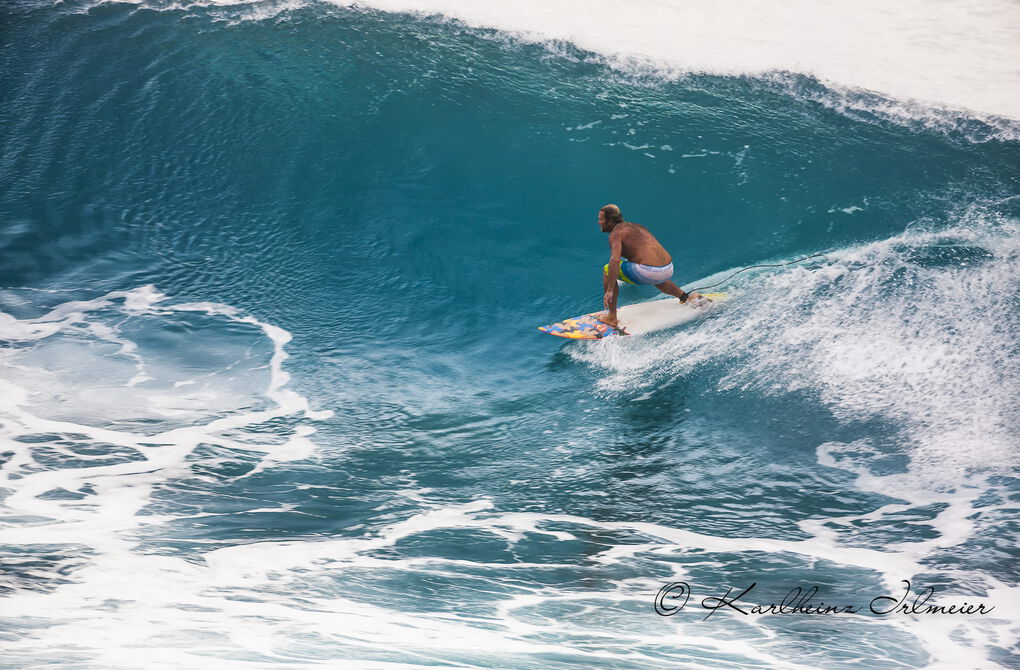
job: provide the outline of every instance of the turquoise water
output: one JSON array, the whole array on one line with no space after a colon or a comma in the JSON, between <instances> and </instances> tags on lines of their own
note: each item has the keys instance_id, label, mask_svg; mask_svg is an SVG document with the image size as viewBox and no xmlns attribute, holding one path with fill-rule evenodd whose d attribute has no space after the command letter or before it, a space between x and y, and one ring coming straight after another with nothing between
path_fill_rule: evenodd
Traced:
<instances>
[{"instance_id":1,"label":"turquoise water","mask_svg":"<svg viewBox=\"0 0 1020 670\"><path fill-rule=\"evenodd\" d=\"M5 662L11 667L161 667L572 668L892 668L1017 667L1016 477L1020 148L1010 119L941 111L940 123L888 117L877 106L825 104L831 88L804 73L780 79L622 69L567 42L537 43L439 18L326 5L199 6L22 2L4 7L0 116L0 434ZM580 344L543 336L534 327L598 308L606 243L595 214L608 201L655 232L673 256L677 282L689 289L721 281L743 266L826 255L779 271L757 268L729 280L726 308L680 328L639 338ZM821 601L864 606L861 615L747 615L693 610L697 601L756 582L755 603L779 602L791 588L819 586ZM903 580L937 589L938 602L985 602L989 615L870 615L871 598L901 592ZM658 588L677 580L691 584L691 606L668 619L652 610ZM654 298L654 289L623 287L623 303Z\"/></svg>"}]
</instances>

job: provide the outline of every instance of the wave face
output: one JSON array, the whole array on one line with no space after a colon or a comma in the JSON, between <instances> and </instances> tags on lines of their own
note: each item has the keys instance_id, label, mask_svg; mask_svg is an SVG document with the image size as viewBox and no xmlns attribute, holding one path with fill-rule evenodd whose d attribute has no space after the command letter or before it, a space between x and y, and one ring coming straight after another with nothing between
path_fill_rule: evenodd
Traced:
<instances>
[{"instance_id":1,"label":"wave face","mask_svg":"<svg viewBox=\"0 0 1020 670\"><path fill-rule=\"evenodd\" d=\"M853 15L832 3L748 4L734 17L706 3L529 3L407 3L20 3L6 5L0 116L0 553L5 659L16 666L257 668L321 664L371 668L1007 668L1017 666L1017 487L1020 204L1014 4L862 3ZM672 253L678 281L688 288L723 282L732 299L706 318L649 337L569 344L536 333L535 326L597 308L606 246L595 212L608 201L653 230ZM816 602L864 607L865 613L756 615L699 610L701 599L757 583L751 604L779 603L792 588L819 586ZM937 590L931 603L983 603L992 614L868 615L871 598L903 593L902 580ZM668 618L655 615L652 598L665 582L690 583L689 609ZM654 290L624 286L623 302L654 298ZM813 253L823 257L731 275L744 266L790 262Z\"/></svg>"}]
</instances>

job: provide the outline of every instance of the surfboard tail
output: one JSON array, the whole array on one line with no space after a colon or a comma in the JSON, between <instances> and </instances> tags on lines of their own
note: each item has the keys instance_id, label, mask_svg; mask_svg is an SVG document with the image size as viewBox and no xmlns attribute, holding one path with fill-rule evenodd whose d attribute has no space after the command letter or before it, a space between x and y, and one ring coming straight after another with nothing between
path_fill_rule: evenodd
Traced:
<instances>
[{"instance_id":1,"label":"surfboard tail","mask_svg":"<svg viewBox=\"0 0 1020 670\"><path fill-rule=\"evenodd\" d=\"M584 339L588 340L601 339L611 336L629 334L622 328L618 328L602 322L593 314L589 314L569 319L557 323L539 327L538 330L559 337L571 339Z\"/></svg>"}]
</instances>

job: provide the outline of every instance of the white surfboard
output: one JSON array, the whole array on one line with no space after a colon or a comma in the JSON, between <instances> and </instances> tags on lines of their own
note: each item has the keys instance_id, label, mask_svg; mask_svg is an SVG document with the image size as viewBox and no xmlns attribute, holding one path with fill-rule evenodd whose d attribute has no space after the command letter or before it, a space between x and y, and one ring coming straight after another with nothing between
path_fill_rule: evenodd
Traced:
<instances>
[{"instance_id":1,"label":"white surfboard","mask_svg":"<svg viewBox=\"0 0 1020 670\"><path fill-rule=\"evenodd\" d=\"M555 336L573 339L600 339L611 336L624 335L640 335L676 326L701 316L728 297L725 293L701 294L705 299L681 303L675 298L670 297L622 306L617 311L619 326L615 328L599 321L595 312L545 326L540 326L539 330Z\"/></svg>"}]
</instances>

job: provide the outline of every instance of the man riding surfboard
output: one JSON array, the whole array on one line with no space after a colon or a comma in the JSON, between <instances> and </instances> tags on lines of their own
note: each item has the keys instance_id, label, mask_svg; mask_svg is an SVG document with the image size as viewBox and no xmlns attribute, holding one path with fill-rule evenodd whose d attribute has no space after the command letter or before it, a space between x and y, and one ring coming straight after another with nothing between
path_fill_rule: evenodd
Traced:
<instances>
[{"instance_id":1,"label":"man riding surfboard","mask_svg":"<svg viewBox=\"0 0 1020 670\"><path fill-rule=\"evenodd\" d=\"M617 303L619 291L617 279L635 285L654 285L659 291L677 297L681 302L700 297L697 293L686 293L670 280L673 270L671 256L645 227L635 223L624 221L619 206L608 204L599 209L598 222L602 232L609 233L610 261L603 268L604 305L607 311L598 315L599 320L614 327L618 326L617 315Z\"/></svg>"}]
</instances>

